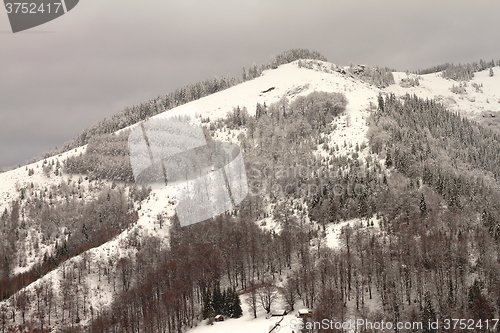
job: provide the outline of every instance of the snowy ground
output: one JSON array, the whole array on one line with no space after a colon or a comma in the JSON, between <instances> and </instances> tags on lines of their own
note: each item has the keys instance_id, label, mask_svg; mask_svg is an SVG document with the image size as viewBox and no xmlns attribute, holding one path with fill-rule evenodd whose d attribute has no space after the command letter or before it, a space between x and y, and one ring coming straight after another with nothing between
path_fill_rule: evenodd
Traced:
<instances>
[{"instance_id":1,"label":"snowy ground","mask_svg":"<svg viewBox=\"0 0 500 333\"><path fill-rule=\"evenodd\" d=\"M83 146L55 156L51 157L0 174L0 215L7 209L10 212L13 202L20 199L21 191L23 189L30 192L36 192L38 196L45 189L49 189L53 186L57 186L63 182L68 183L69 179L75 180L79 177L61 173L57 175L54 174L55 167L49 172L44 172L44 166L59 162L61 165L68 158L84 152L87 146ZM19 247L25 249L27 254L26 265L22 267L18 265L13 268L15 274L25 272L42 259L42 254L48 251L52 253L52 246L43 243L40 238L36 230L30 229L27 225L28 234L25 244L19 244ZM39 243L39 247L38 251L30 251L33 247L35 240ZM91 196L91 193L84 193L84 199L90 199L85 196ZM34 172L31 176L27 176L30 169ZM30 185L33 184L33 189ZM86 185L82 184L83 188Z\"/></svg>"}]
</instances>

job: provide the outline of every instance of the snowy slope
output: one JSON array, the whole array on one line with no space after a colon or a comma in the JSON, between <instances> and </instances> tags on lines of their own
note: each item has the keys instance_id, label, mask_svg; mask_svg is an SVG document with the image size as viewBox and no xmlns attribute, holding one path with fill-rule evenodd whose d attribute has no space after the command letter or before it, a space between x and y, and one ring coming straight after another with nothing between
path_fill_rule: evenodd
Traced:
<instances>
[{"instance_id":1,"label":"snowy slope","mask_svg":"<svg viewBox=\"0 0 500 333\"><path fill-rule=\"evenodd\" d=\"M416 95L422 98L434 98L444 104L452 110L460 112L469 117L475 117L484 111L489 111L496 112L500 111L500 67L494 67L493 70L497 74L492 77L489 76L489 70L477 72L472 80L467 82L466 94L455 94L450 89L454 86L459 86L460 83L452 80L444 79L440 73L434 73L418 76L420 85L409 88L404 88L399 85L402 79L407 78L407 74L403 72L393 72L396 84L384 89L388 93L393 93L399 96L407 93ZM481 90L476 90L472 84L477 84ZM412 78L416 75L410 75Z\"/></svg>"},{"instance_id":2,"label":"snowy slope","mask_svg":"<svg viewBox=\"0 0 500 333\"><path fill-rule=\"evenodd\" d=\"M31 182L36 183L42 186L49 186L55 184L59 184L62 179L67 181L68 176L64 175L58 179L57 177L48 178L43 172L42 168L45 163L51 163L58 160L61 163L71 156L79 155L79 154L85 152L86 146L81 146L83 147L76 148L56 156L50 157L34 163L9 171L0 174L0 211L3 211L5 208L10 207L11 201L19 199L19 194L18 189L29 185ZM33 168L34 172L33 176L28 176L28 170Z\"/></svg>"}]
</instances>

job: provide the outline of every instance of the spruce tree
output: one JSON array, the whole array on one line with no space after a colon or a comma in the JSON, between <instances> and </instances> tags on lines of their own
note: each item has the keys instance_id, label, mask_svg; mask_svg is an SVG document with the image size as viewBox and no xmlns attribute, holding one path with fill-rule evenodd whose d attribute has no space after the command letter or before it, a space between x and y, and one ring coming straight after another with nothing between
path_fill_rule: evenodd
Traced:
<instances>
[{"instance_id":1,"label":"spruce tree","mask_svg":"<svg viewBox=\"0 0 500 333\"><path fill-rule=\"evenodd\" d=\"M214 289L212 299L213 309L216 315L221 314L223 307L224 301L222 293L221 295L220 287L217 285Z\"/></svg>"},{"instance_id":2,"label":"spruce tree","mask_svg":"<svg viewBox=\"0 0 500 333\"><path fill-rule=\"evenodd\" d=\"M231 311L230 307L230 303L228 302L230 297L230 289L227 289L223 291L222 296L221 310L220 313L221 314L224 316L230 316Z\"/></svg>"},{"instance_id":3,"label":"spruce tree","mask_svg":"<svg viewBox=\"0 0 500 333\"><path fill-rule=\"evenodd\" d=\"M232 293L232 312L231 317L234 318L238 318L242 316L243 314L241 306L241 302L238 294L233 290Z\"/></svg>"},{"instance_id":4,"label":"spruce tree","mask_svg":"<svg viewBox=\"0 0 500 333\"><path fill-rule=\"evenodd\" d=\"M385 108L384 101L383 97L381 93L379 93L378 98L378 107L379 111L382 111L383 112Z\"/></svg>"},{"instance_id":5,"label":"spruce tree","mask_svg":"<svg viewBox=\"0 0 500 333\"><path fill-rule=\"evenodd\" d=\"M204 319L215 316L214 315L213 305L212 301L211 294L210 290L207 290L207 291L204 298L203 313L203 319Z\"/></svg>"},{"instance_id":6,"label":"spruce tree","mask_svg":"<svg viewBox=\"0 0 500 333\"><path fill-rule=\"evenodd\" d=\"M243 67L242 74L242 78L243 82L247 81L247 76L248 78L247 73L247 72L245 68L246 67Z\"/></svg>"},{"instance_id":7,"label":"spruce tree","mask_svg":"<svg viewBox=\"0 0 500 333\"><path fill-rule=\"evenodd\" d=\"M494 73L493 68L490 68L489 72L489 76L492 77L494 76Z\"/></svg>"}]
</instances>

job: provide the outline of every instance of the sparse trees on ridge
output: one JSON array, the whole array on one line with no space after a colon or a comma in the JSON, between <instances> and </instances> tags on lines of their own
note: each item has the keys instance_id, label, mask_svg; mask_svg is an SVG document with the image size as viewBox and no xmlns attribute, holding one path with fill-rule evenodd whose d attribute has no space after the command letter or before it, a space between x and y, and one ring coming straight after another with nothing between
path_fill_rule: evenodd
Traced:
<instances>
[{"instance_id":1,"label":"sparse trees on ridge","mask_svg":"<svg viewBox=\"0 0 500 333\"><path fill-rule=\"evenodd\" d=\"M423 75L432 73L443 72L443 77L446 78L458 81L467 81L473 78L475 72L482 71L495 66L495 60L488 62L481 59L479 62L475 62L464 64L460 64L456 65L448 63L431 67L426 69L416 71L416 74ZM497 64L499 65L500 60Z\"/></svg>"},{"instance_id":2,"label":"sparse trees on ridge","mask_svg":"<svg viewBox=\"0 0 500 333\"><path fill-rule=\"evenodd\" d=\"M260 76L264 70L269 69L274 69L284 64L290 63L296 60L303 59L311 59L323 61L327 62L327 58L319 53L319 52L301 48L295 48L283 52L275 56L271 59L269 63L264 64L259 67L255 64L247 70L243 67L243 73L242 77L244 81L250 80Z\"/></svg>"}]
</instances>

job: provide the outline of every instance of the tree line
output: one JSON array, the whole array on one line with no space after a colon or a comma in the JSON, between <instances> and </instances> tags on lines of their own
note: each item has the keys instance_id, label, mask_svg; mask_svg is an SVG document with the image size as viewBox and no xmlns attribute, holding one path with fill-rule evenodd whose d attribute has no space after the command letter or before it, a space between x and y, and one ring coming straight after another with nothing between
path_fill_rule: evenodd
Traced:
<instances>
[{"instance_id":1,"label":"tree line","mask_svg":"<svg viewBox=\"0 0 500 333\"><path fill-rule=\"evenodd\" d=\"M500 66L500 59L495 62L494 60L488 61L482 59L478 62L475 62L463 64L456 65L452 63L447 63L431 67L426 69L418 70L414 73L421 75L442 72L443 77L449 79L457 81L469 81L474 77L474 73L488 69L496 66Z\"/></svg>"}]
</instances>

